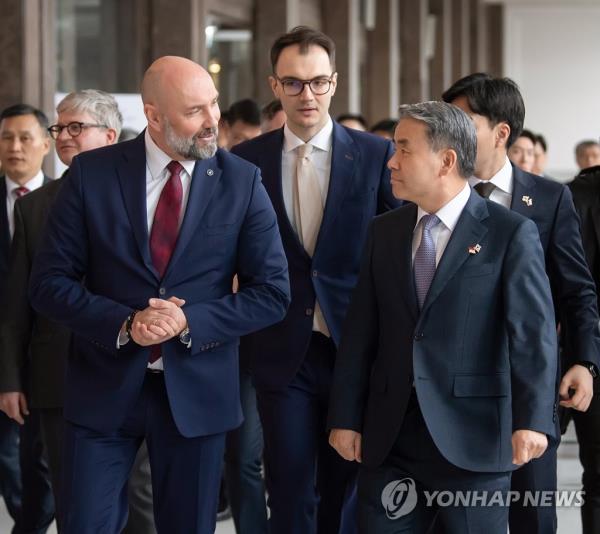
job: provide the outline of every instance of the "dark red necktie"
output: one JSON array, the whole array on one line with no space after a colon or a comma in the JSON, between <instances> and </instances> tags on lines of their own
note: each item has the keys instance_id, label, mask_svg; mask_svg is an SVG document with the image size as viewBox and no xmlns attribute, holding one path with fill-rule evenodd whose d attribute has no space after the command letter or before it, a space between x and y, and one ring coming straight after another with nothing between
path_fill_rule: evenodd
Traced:
<instances>
[{"instance_id":1,"label":"dark red necktie","mask_svg":"<svg viewBox=\"0 0 600 534\"><path fill-rule=\"evenodd\" d=\"M30 192L30 190L26 187L21 186L15 189L14 188L14 193L17 198L20 198L26 194Z\"/></svg>"},{"instance_id":2,"label":"dark red necktie","mask_svg":"<svg viewBox=\"0 0 600 534\"><path fill-rule=\"evenodd\" d=\"M182 165L176 161L171 161L167 167L170 176L161 193L157 206L152 226L150 238L150 250L153 264L162 280L176 244L179 230L179 219L181 211L183 191L180 175L183 170ZM151 364L160 358L160 345L153 345L149 359Z\"/></svg>"}]
</instances>

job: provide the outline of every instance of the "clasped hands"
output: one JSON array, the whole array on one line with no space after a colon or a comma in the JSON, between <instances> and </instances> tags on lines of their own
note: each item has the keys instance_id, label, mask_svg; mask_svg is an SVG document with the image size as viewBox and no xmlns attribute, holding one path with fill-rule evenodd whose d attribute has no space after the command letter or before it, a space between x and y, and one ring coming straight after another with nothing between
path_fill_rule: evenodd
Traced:
<instances>
[{"instance_id":1,"label":"clasped hands","mask_svg":"<svg viewBox=\"0 0 600 534\"><path fill-rule=\"evenodd\" d=\"M141 346L147 346L159 344L169 340L178 335L187 327L187 320L181 307L185 304L185 300L173 296L167 300L155 298L149 299L147 308L136 313L131 327L130 336L133 341ZM125 323L122 328L123 333L125 330Z\"/></svg>"}]
</instances>

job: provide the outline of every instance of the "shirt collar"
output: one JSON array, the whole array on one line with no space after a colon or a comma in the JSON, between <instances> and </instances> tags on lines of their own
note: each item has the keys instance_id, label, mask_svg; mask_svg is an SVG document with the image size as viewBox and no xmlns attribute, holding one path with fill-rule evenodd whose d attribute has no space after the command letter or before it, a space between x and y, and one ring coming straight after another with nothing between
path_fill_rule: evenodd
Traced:
<instances>
[{"instance_id":1,"label":"shirt collar","mask_svg":"<svg viewBox=\"0 0 600 534\"><path fill-rule=\"evenodd\" d=\"M150 135L148 129L145 130L145 140L146 160L148 169L153 180L161 179L167 166L172 160L166 153L159 148ZM184 160L179 162L184 168L188 175L192 176L195 164L195 160Z\"/></svg>"},{"instance_id":2,"label":"shirt collar","mask_svg":"<svg viewBox=\"0 0 600 534\"><path fill-rule=\"evenodd\" d=\"M465 185L461 191L452 199L436 212L437 216L444 225L452 232L454 229L461 214L469 199L471 192L468 182ZM422 217L429 214L420 207L418 207L417 219L415 227L418 225Z\"/></svg>"},{"instance_id":3,"label":"shirt collar","mask_svg":"<svg viewBox=\"0 0 600 534\"><path fill-rule=\"evenodd\" d=\"M512 194L512 164L507 156L504 164L501 168L489 181L502 191L508 194ZM469 178L469 184L473 187L483 181L475 176Z\"/></svg>"},{"instance_id":4,"label":"shirt collar","mask_svg":"<svg viewBox=\"0 0 600 534\"><path fill-rule=\"evenodd\" d=\"M44 175L41 169L35 176L22 186L15 182L5 175L5 179L7 194L11 194L15 190L20 187L26 187L29 191L33 191L38 188L42 186L44 181Z\"/></svg>"},{"instance_id":5,"label":"shirt collar","mask_svg":"<svg viewBox=\"0 0 600 534\"><path fill-rule=\"evenodd\" d=\"M328 120L321 130L310 139L307 143L312 145L314 147L326 152L330 151L332 146L333 128L333 122L330 116L328 116ZM284 127L284 142L283 149L285 153L287 153L294 150L305 143L289 129L287 122Z\"/></svg>"}]
</instances>

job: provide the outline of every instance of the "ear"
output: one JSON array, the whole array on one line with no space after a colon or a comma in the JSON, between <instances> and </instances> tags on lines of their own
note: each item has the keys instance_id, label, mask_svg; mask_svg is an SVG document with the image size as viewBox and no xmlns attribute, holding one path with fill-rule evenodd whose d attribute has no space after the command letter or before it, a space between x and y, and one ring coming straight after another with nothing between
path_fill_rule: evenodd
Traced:
<instances>
[{"instance_id":1,"label":"ear","mask_svg":"<svg viewBox=\"0 0 600 534\"><path fill-rule=\"evenodd\" d=\"M452 173L455 169L457 164L457 154L455 150L449 148L442 151L441 158L441 164L439 174L441 176L447 176Z\"/></svg>"},{"instance_id":2,"label":"ear","mask_svg":"<svg viewBox=\"0 0 600 534\"><path fill-rule=\"evenodd\" d=\"M51 139L49 134L45 134L47 135L44 135L43 144L43 153L45 157L49 152L50 150L50 139Z\"/></svg>"},{"instance_id":3,"label":"ear","mask_svg":"<svg viewBox=\"0 0 600 534\"><path fill-rule=\"evenodd\" d=\"M107 144L111 145L112 144L113 144L118 140L116 131L114 129L110 128L106 130L107 140Z\"/></svg>"},{"instance_id":4,"label":"ear","mask_svg":"<svg viewBox=\"0 0 600 534\"><path fill-rule=\"evenodd\" d=\"M337 85L338 73L336 72L334 72L331 77L332 82L331 91L330 89L330 94L332 97L335 93Z\"/></svg>"},{"instance_id":5,"label":"ear","mask_svg":"<svg viewBox=\"0 0 600 534\"><path fill-rule=\"evenodd\" d=\"M506 147L508 140L510 136L511 130L510 126L505 122L499 122L495 127L496 133L495 131L496 139L496 147Z\"/></svg>"},{"instance_id":6,"label":"ear","mask_svg":"<svg viewBox=\"0 0 600 534\"><path fill-rule=\"evenodd\" d=\"M277 79L273 76L272 75L268 77L268 81L275 98L280 99L279 92L278 83Z\"/></svg>"},{"instance_id":7,"label":"ear","mask_svg":"<svg viewBox=\"0 0 600 534\"><path fill-rule=\"evenodd\" d=\"M153 129L159 131L161 130L161 123L160 116L156 108L153 104L144 104L144 113L147 119L149 126Z\"/></svg>"}]
</instances>

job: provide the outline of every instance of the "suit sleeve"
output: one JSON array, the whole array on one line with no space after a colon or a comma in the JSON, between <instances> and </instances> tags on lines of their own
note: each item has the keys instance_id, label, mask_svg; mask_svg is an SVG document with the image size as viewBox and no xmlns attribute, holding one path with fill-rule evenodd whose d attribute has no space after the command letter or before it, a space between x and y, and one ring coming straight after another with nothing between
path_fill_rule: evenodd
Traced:
<instances>
[{"instance_id":1,"label":"suit sleeve","mask_svg":"<svg viewBox=\"0 0 600 534\"><path fill-rule=\"evenodd\" d=\"M397 199L394 196L392 192L390 171L387 166L388 161L390 160L394 153L394 148L392 143L388 141L382 168L380 172L380 180L378 198L377 214L381 214L401 206L404 202L403 200Z\"/></svg>"},{"instance_id":2,"label":"suit sleeve","mask_svg":"<svg viewBox=\"0 0 600 534\"><path fill-rule=\"evenodd\" d=\"M327 428L348 429L362 433L363 419L368 393L368 385L372 363L377 352L377 344L379 325L377 300L372 271L372 263L374 244L373 223L371 223L357 284L353 292L344 325L342 339L337 353L328 413Z\"/></svg>"},{"instance_id":3,"label":"suit sleeve","mask_svg":"<svg viewBox=\"0 0 600 534\"><path fill-rule=\"evenodd\" d=\"M76 156L50 211L46 231L42 236L39 249L33 262L29 291L31 305L38 312L62 324L74 333L87 339L115 355L119 354L116 343L118 333L124 321L132 309L109 298L90 292L85 286L85 275L87 270L89 239L85 215L85 200L82 182L82 170Z\"/></svg>"},{"instance_id":4,"label":"suit sleeve","mask_svg":"<svg viewBox=\"0 0 600 534\"><path fill-rule=\"evenodd\" d=\"M31 266L31 259L28 252L27 239L24 220L21 208L21 203L16 201L14 211L15 230L12 243L8 276L6 286L5 302L3 304L3 315L0 325L0 392L23 392L25 387L23 374L33 323L33 315L27 296L27 290Z\"/></svg>"},{"instance_id":5,"label":"suit sleeve","mask_svg":"<svg viewBox=\"0 0 600 534\"><path fill-rule=\"evenodd\" d=\"M572 196L568 188L564 187L557 209L548 250L548 267L550 275L553 280L558 304L559 318L564 327L566 356L569 366L580 360L590 361L600 368L600 336L598 326L598 315L596 291L586 260L582 244L579 219L573 203Z\"/></svg>"},{"instance_id":6,"label":"suit sleeve","mask_svg":"<svg viewBox=\"0 0 600 534\"><path fill-rule=\"evenodd\" d=\"M558 352L551 290L545 268L544 256L536 226L531 220L525 220L519 226L512 239L507 252L503 269L503 282L510 357L513 430L525 429L537 431L551 436L555 436L555 388L558 359Z\"/></svg>"},{"instance_id":7,"label":"suit sleeve","mask_svg":"<svg viewBox=\"0 0 600 534\"><path fill-rule=\"evenodd\" d=\"M283 319L290 301L290 293L287 263L280 236L275 213L267 193L262 184L258 168L254 177L251 196L238 241L236 272L238 276L239 286L238 292L215 300L199 303L184 307L192 338L191 349L193 353L201 351L204 346L234 339L267 327Z\"/></svg>"}]
</instances>

